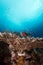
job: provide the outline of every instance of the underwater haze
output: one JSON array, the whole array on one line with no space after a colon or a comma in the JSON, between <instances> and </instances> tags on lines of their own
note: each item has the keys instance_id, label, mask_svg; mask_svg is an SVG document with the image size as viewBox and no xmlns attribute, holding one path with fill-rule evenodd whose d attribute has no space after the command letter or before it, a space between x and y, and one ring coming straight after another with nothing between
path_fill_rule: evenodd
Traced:
<instances>
[{"instance_id":1,"label":"underwater haze","mask_svg":"<svg viewBox=\"0 0 43 65\"><path fill-rule=\"evenodd\" d=\"M0 32L5 32L3 31L9 30L11 32L15 32L13 31L20 32L27 32L31 34L32 36L39 37L43 37L43 0L0 0Z\"/></svg>"}]
</instances>

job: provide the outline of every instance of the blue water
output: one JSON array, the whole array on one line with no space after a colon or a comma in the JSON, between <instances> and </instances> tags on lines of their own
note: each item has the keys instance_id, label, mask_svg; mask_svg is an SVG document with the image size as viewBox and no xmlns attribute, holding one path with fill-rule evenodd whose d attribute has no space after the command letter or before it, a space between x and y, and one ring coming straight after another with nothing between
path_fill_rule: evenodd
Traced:
<instances>
[{"instance_id":1,"label":"blue water","mask_svg":"<svg viewBox=\"0 0 43 65\"><path fill-rule=\"evenodd\" d=\"M0 0L0 32L5 32L3 31L9 30L11 32L15 32L13 31L20 32L25 32L23 31L30 33L32 36L37 37L43 37L43 0L31 0L33 1L27 0L21 0L23 1L17 0ZM11 4L12 4L12 5L11 6ZM33 6L33 4L34 4L34 5Z\"/></svg>"}]
</instances>

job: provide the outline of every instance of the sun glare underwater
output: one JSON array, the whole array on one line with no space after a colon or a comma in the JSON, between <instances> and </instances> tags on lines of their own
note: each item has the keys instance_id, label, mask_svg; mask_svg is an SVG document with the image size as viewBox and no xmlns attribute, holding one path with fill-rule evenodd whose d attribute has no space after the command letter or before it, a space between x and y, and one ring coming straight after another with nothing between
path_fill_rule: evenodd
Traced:
<instances>
[{"instance_id":1,"label":"sun glare underwater","mask_svg":"<svg viewBox=\"0 0 43 65\"><path fill-rule=\"evenodd\" d=\"M3 31L9 30L11 32L17 31L18 32L24 32L24 31L32 34L33 36L38 37L43 37L43 0L0 0L0 32L5 32Z\"/></svg>"}]
</instances>

